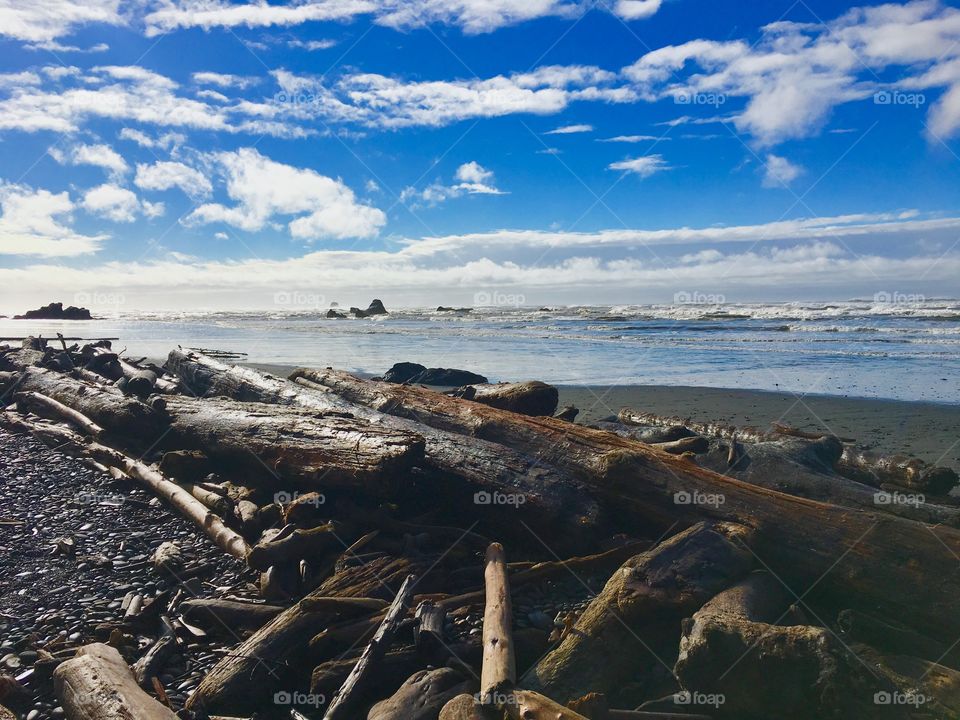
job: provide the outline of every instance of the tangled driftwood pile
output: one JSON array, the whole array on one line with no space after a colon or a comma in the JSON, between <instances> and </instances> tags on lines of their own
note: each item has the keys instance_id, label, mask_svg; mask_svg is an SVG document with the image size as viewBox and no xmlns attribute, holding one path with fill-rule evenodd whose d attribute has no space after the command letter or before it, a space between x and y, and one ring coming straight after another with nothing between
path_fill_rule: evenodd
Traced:
<instances>
[{"instance_id":1,"label":"tangled driftwood pile","mask_svg":"<svg viewBox=\"0 0 960 720\"><path fill-rule=\"evenodd\" d=\"M183 350L172 350L164 369L121 359L104 343L79 348L32 339L0 353L5 404L0 426L31 433L119 477L143 484L203 530L215 544L260 574L261 604L230 599L182 600L153 609L153 645L139 658L124 658L111 645L89 645L54 671L58 697L69 719L175 718L158 677L184 626L229 627L243 638L197 686L181 716L407 719L503 718L948 718L960 716L960 564L960 509L947 494L957 483L956 473L908 458L873 457L846 440L779 427L766 431L705 425L624 410L618 421L587 428L553 416L557 395L541 383L482 386L445 394L416 386L364 380L332 369L300 369L284 380ZM158 570L176 574L181 550L171 543L153 556ZM577 599L550 597L572 586Z\"/></svg>"}]
</instances>

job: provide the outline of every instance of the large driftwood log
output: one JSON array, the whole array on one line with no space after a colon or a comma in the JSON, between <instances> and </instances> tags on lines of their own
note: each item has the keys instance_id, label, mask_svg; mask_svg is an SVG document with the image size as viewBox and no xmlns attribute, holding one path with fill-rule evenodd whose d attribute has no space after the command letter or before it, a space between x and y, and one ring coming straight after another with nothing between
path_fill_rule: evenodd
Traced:
<instances>
[{"instance_id":1,"label":"large driftwood log","mask_svg":"<svg viewBox=\"0 0 960 720\"><path fill-rule=\"evenodd\" d=\"M681 622L711 597L747 572L752 562L752 556L743 544L749 540L749 531L739 526L700 524L670 538L651 550L627 561L609 580L603 590L590 604L560 644L540 660L520 681L523 687L539 691L562 702L568 702L592 692L608 693L642 672L643 668L665 662L654 649L664 635L677 636Z\"/></svg>"},{"instance_id":2,"label":"large driftwood log","mask_svg":"<svg viewBox=\"0 0 960 720\"><path fill-rule=\"evenodd\" d=\"M960 634L960 576L956 571L956 557L960 555L960 532L952 528L932 527L900 518L844 508L795 497L722 476L628 438L547 418L531 418L455 399L422 388L365 381L345 373L327 370L299 370L294 374L329 388L352 402L362 403L388 413L418 418L420 422L450 431L473 435L534 454L568 472L606 496L607 502L629 509L639 523L643 519L666 526L675 521L692 523L704 518L727 520L757 528L757 555L794 588L813 588L804 600L811 602L844 598L844 605L871 608L927 631ZM924 580L932 575L940 579L936 584Z\"/></svg>"},{"instance_id":3,"label":"large driftwood log","mask_svg":"<svg viewBox=\"0 0 960 720\"><path fill-rule=\"evenodd\" d=\"M512 603L503 547L498 543L493 543L487 549L485 567L485 589L486 595L483 625L483 655L480 691L485 704L495 704L491 698L498 692L509 691L516 683L516 663L512 635Z\"/></svg>"},{"instance_id":4,"label":"large driftwood log","mask_svg":"<svg viewBox=\"0 0 960 720\"><path fill-rule=\"evenodd\" d=\"M316 612L309 609L309 598L337 596L362 598L373 597L384 599L388 593L391 600L395 593L388 588L398 587L407 576L429 567L416 565L407 560L384 557L359 566L349 566L326 580L314 592L279 615L237 646L206 675L189 701L189 706L210 713L248 712L253 708L267 704L274 692L307 686L311 667L306 663L307 639L330 625L333 615L328 612Z\"/></svg>"},{"instance_id":5,"label":"large driftwood log","mask_svg":"<svg viewBox=\"0 0 960 720\"><path fill-rule=\"evenodd\" d=\"M266 604L219 599L192 599L180 603L179 610L186 621L207 630L213 630L221 632L226 628L259 628L283 612L284 607Z\"/></svg>"},{"instance_id":6,"label":"large driftwood log","mask_svg":"<svg viewBox=\"0 0 960 720\"><path fill-rule=\"evenodd\" d=\"M726 717L776 717L788 720L803 720L840 713L847 717L898 717L889 711L900 709L879 707L874 702L875 693L894 689L880 679L827 629L805 625L779 626L774 624L785 616L791 597L780 581L765 573L755 573L733 587L719 594L694 615L692 621L685 626L675 671L692 704L711 704Z\"/></svg>"},{"instance_id":7,"label":"large driftwood log","mask_svg":"<svg viewBox=\"0 0 960 720\"><path fill-rule=\"evenodd\" d=\"M474 685L461 674L450 668L440 668L433 670L423 670L413 675L389 698L378 703L372 707L367 716L367 720L436 720L440 711L449 700L463 693L469 693Z\"/></svg>"},{"instance_id":8,"label":"large driftwood log","mask_svg":"<svg viewBox=\"0 0 960 720\"><path fill-rule=\"evenodd\" d=\"M511 450L497 444L434 428L412 420L397 418L345 400L331 392L267 375L248 368L226 365L206 356L175 349L169 355L166 366L177 374L185 388L200 397L223 395L241 401L294 406L326 414L338 414L368 421L386 429L420 434L425 440L424 464L444 476L460 478L475 488L509 494L522 494L526 501L518 510L532 522L542 518L544 526L554 529L561 528L560 536L596 524L598 511L596 502L581 485L565 474L520 450Z\"/></svg>"},{"instance_id":9,"label":"large driftwood log","mask_svg":"<svg viewBox=\"0 0 960 720\"><path fill-rule=\"evenodd\" d=\"M176 720L177 716L172 711L149 696L139 687L131 671L115 648L97 643L79 648L76 657L60 664L54 672L54 686L57 698L69 720Z\"/></svg>"},{"instance_id":10,"label":"large driftwood log","mask_svg":"<svg viewBox=\"0 0 960 720\"><path fill-rule=\"evenodd\" d=\"M343 684L330 702L324 716L324 720L344 720L351 717L365 682L375 670L377 665L389 648L395 635L400 621L407 611L416 580L415 576L410 575L405 580L398 591L381 624Z\"/></svg>"},{"instance_id":11,"label":"large driftwood log","mask_svg":"<svg viewBox=\"0 0 960 720\"><path fill-rule=\"evenodd\" d=\"M451 394L493 407L531 416L545 416L552 415L556 412L559 396L557 388L539 381L527 381L529 382L507 383L484 385L472 385L461 388Z\"/></svg>"}]
</instances>

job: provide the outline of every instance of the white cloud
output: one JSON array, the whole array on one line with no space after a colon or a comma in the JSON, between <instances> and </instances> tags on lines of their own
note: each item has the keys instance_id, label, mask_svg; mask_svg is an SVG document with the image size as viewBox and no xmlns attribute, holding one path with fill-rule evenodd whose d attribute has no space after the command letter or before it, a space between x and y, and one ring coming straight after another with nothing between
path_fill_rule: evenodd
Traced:
<instances>
[{"instance_id":1,"label":"white cloud","mask_svg":"<svg viewBox=\"0 0 960 720\"><path fill-rule=\"evenodd\" d=\"M763 186L769 188L783 188L787 187L804 172L803 168L783 157L772 154L768 154L765 159L764 170Z\"/></svg>"},{"instance_id":2,"label":"white cloud","mask_svg":"<svg viewBox=\"0 0 960 720\"><path fill-rule=\"evenodd\" d=\"M670 137L647 135L622 135L609 138L598 139L599 142L635 143L638 143L648 141L655 141L670 140Z\"/></svg>"},{"instance_id":3,"label":"white cloud","mask_svg":"<svg viewBox=\"0 0 960 720\"><path fill-rule=\"evenodd\" d=\"M205 84L214 85L223 88L233 88L244 89L258 83L261 79L254 77L242 76L231 74L225 74L213 72L195 72L192 76L195 82L199 84Z\"/></svg>"},{"instance_id":4,"label":"white cloud","mask_svg":"<svg viewBox=\"0 0 960 720\"><path fill-rule=\"evenodd\" d=\"M185 220L186 225L194 225L221 222L249 231L260 231L277 216L298 216L287 224L292 237L308 240L327 238L340 239L374 237L387 220L385 214L378 209L358 202L352 190L341 181L324 176L311 169L302 169L273 161L251 148L244 148L234 152L215 153L211 158L225 174L227 195L238 203L231 207L216 203L205 204L193 211Z\"/></svg>"},{"instance_id":5,"label":"white cloud","mask_svg":"<svg viewBox=\"0 0 960 720\"><path fill-rule=\"evenodd\" d=\"M120 11L120 0L35 0L31 2L20 0L0 0L0 35L20 40L36 43L47 43L72 32L77 28L86 24L99 23L111 25L119 25L123 23Z\"/></svg>"},{"instance_id":6,"label":"white cloud","mask_svg":"<svg viewBox=\"0 0 960 720\"><path fill-rule=\"evenodd\" d=\"M575 124L573 125L568 125L559 127L543 134L550 135L560 135L569 134L588 133L594 130L593 126L588 124Z\"/></svg>"},{"instance_id":7,"label":"white cloud","mask_svg":"<svg viewBox=\"0 0 960 720\"><path fill-rule=\"evenodd\" d=\"M199 27L204 29L246 27L290 27L308 22L340 20L345 21L364 15L372 15L375 23L400 29L416 28L435 23L459 26L465 33L481 33L539 18L555 16L573 18L585 12L585 4L576 0L308 0L292 5L258 4L229 4L215 0L165 0L146 16L147 35L153 35L179 28ZM647 18L658 10L662 0L619 0L612 11L624 19Z\"/></svg>"},{"instance_id":8,"label":"white cloud","mask_svg":"<svg viewBox=\"0 0 960 720\"><path fill-rule=\"evenodd\" d=\"M35 190L22 185L0 183L0 255L23 255L47 257L69 257L96 252L108 236L103 234L90 236L77 233L64 222L69 223L74 206L67 192L53 193L43 189Z\"/></svg>"},{"instance_id":9,"label":"white cloud","mask_svg":"<svg viewBox=\"0 0 960 720\"><path fill-rule=\"evenodd\" d=\"M152 164L138 164L134 181L136 186L145 190L162 191L177 187L191 197L197 198L209 195L212 191L212 186L208 178L199 171L182 163L173 161L158 161Z\"/></svg>"},{"instance_id":10,"label":"white cloud","mask_svg":"<svg viewBox=\"0 0 960 720\"><path fill-rule=\"evenodd\" d=\"M107 171L114 177L121 177L130 169L124 158L109 146L104 144L82 144L73 147L64 152L52 147L48 152L56 161L62 164L81 165L90 165L100 167Z\"/></svg>"},{"instance_id":11,"label":"white cloud","mask_svg":"<svg viewBox=\"0 0 960 720\"><path fill-rule=\"evenodd\" d=\"M642 178L647 178L657 173L671 169L671 167L665 160L662 155L656 154L635 158L628 158L622 161L615 162L609 165L609 169L638 175Z\"/></svg>"},{"instance_id":12,"label":"white cloud","mask_svg":"<svg viewBox=\"0 0 960 720\"><path fill-rule=\"evenodd\" d=\"M304 49L310 52L319 51L329 49L334 47L338 44L336 40L330 39L304 41L295 39L288 41L287 45L290 47Z\"/></svg>"},{"instance_id":13,"label":"white cloud","mask_svg":"<svg viewBox=\"0 0 960 720\"><path fill-rule=\"evenodd\" d=\"M430 205L436 205L447 200L465 195L497 195L506 194L495 186L494 173L485 168L475 161L470 161L459 166L454 177L460 182L448 186L438 182L431 184L420 192L413 187L409 187L403 190L400 197L402 202L418 199Z\"/></svg>"},{"instance_id":14,"label":"white cloud","mask_svg":"<svg viewBox=\"0 0 960 720\"><path fill-rule=\"evenodd\" d=\"M168 151L186 142L186 136L178 133L167 133L155 138L148 135L138 130L130 128L122 128L119 134L120 139L130 140L143 147L152 149L157 148Z\"/></svg>"},{"instance_id":15,"label":"white cloud","mask_svg":"<svg viewBox=\"0 0 960 720\"><path fill-rule=\"evenodd\" d=\"M141 200L131 191L114 184L104 184L85 191L82 202L83 208L92 214L119 223L131 223L141 216L151 218L161 216L165 209L162 203L153 203Z\"/></svg>"}]
</instances>

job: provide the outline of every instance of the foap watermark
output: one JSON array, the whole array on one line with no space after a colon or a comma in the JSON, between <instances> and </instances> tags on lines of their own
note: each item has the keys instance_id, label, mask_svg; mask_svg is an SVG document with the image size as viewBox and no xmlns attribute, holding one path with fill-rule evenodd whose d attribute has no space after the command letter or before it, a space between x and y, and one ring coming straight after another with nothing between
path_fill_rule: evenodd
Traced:
<instances>
[{"instance_id":1,"label":"foap watermark","mask_svg":"<svg viewBox=\"0 0 960 720\"><path fill-rule=\"evenodd\" d=\"M917 507L925 503L925 495L919 494L883 491L880 491L874 494L874 504L884 506L898 505L899 506L910 506Z\"/></svg>"},{"instance_id":2,"label":"foap watermark","mask_svg":"<svg viewBox=\"0 0 960 720\"><path fill-rule=\"evenodd\" d=\"M910 106L916 108L923 106L926 102L926 96L922 93L909 93L896 90L883 90L875 93L873 97L874 104L888 106Z\"/></svg>"},{"instance_id":3,"label":"foap watermark","mask_svg":"<svg viewBox=\"0 0 960 720\"><path fill-rule=\"evenodd\" d=\"M325 494L313 492L304 494L297 492L280 491L274 494L274 503L281 505L286 505L301 499L304 504L311 504L317 507L325 504Z\"/></svg>"},{"instance_id":4,"label":"foap watermark","mask_svg":"<svg viewBox=\"0 0 960 720\"><path fill-rule=\"evenodd\" d=\"M126 496L120 493L97 490L80 491L74 498L77 503L83 505L98 505L102 504L113 505L121 505L126 502Z\"/></svg>"},{"instance_id":5,"label":"foap watermark","mask_svg":"<svg viewBox=\"0 0 960 720\"><path fill-rule=\"evenodd\" d=\"M679 491L674 494L673 499L675 504L680 505L698 505L714 507L719 507L725 503L725 495L717 493L705 493L698 491L693 492Z\"/></svg>"},{"instance_id":6,"label":"foap watermark","mask_svg":"<svg viewBox=\"0 0 960 720\"><path fill-rule=\"evenodd\" d=\"M309 291L281 291L274 294L273 299L275 305L287 307L316 308L326 307L326 299L325 295Z\"/></svg>"},{"instance_id":7,"label":"foap watermark","mask_svg":"<svg viewBox=\"0 0 960 720\"><path fill-rule=\"evenodd\" d=\"M485 491L481 491L474 494L474 504L479 505L490 505L519 507L526 503L525 495L517 493L508 494L497 491L491 492Z\"/></svg>"},{"instance_id":8,"label":"foap watermark","mask_svg":"<svg viewBox=\"0 0 960 720\"><path fill-rule=\"evenodd\" d=\"M683 105L710 106L718 108L726 103L727 99L726 95L722 93L679 91L673 94L674 104Z\"/></svg>"},{"instance_id":9,"label":"foap watermark","mask_svg":"<svg viewBox=\"0 0 960 720\"><path fill-rule=\"evenodd\" d=\"M325 695L316 693L306 693L298 691L279 691L274 694L274 704L282 706L294 706L320 708L326 704Z\"/></svg>"},{"instance_id":10,"label":"foap watermark","mask_svg":"<svg viewBox=\"0 0 960 720\"><path fill-rule=\"evenodd\" d=\"M93 291L83 291L75 294L73 300L74 305L86 308L102 308L106 307L115 308L122 306L126 303L126 298L122 293Z\"/></svg>"},{"instance_id":11,"label":"foap watermark","mask_svg":"<svg viewBox=\"0 0 960 720\"><path fill-rule=\"evenodd\" d=\"M516 293L509 293L498 291L481 291L474 294L473 304L477 307L512 307L517 308L526 304L526 299L525 295Z\"/></svg>"},{"instance_id":12,"label":"foap watermark","mask_svg":"<svg viewBox=\"0 0 960 720\"><path fill-rule=\"evenodd\" d=\"M315 106L321 103L321 98L317 93L303 90L299 91L295 91L281 90L275 94L273 99L276 104L293 108Z\"/></svg>"},{"instance_id":13,"label":"foap watermark","mask_svg":"<svg viewBox=\"0 0 960 720\"><path fill-rule=\"evenodd\" d=\"M888 706L892 705L920 707L929 701L929 698L919 693L913 692L904 692L896 691L892 692L884 691L875 692L873 699L875 705L883 705Z\"/></svg>"},{"instance_id":14,"label":"foap watermark","mask_svg":"<svg viewBox=\"0 0 960 720\"><path fill-rule=\"evenodd\" d=\"M917 293L909 293L881 291L874 294L873 299L875 303L890 304L903 304L920 303L925 302L925 296Z\"/></svg>"},{"instance_id":15,"label":"foap watermark","mask_svg":"<svg viewBox=\"0 0 960 720\"><path fill-rule=\"evenodd\" d=\"M726 303L726 298L723 294L711 293L705 293L697 291L680 291L674 294L674 303L682 305L687 304L717 305Z\"/></svg>"},{"instance_id":16,"label":"foap watermark","mask_svg":"<svg viewBox=\"0 0 960 720\"><path fill-rule=\"evenodd\" d=\"M673 695L674 703L678 705L693 706L708 706L718 708L725 703L725 695L720 693L705 693L697 691L689 691L685 690Z\"/></svg>"}]
</instances>

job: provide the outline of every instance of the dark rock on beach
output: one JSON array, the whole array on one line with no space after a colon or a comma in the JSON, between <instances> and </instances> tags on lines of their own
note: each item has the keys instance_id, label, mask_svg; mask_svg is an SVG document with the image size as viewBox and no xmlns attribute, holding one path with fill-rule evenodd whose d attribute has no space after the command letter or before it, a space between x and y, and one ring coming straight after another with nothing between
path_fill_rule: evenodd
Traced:
<instances>
[{"instance_id":1,"label":"dark rock on beach","mask_svg":"<svg viewBox=\"0 0 960 720\"><path fill-rule=\"evenodd\" d=\"M440 386L457 387L465 385L484 384L489 381L484 376L464 370L440 368L428 368L417 363L401 362L394 365L383 376L384 381L398 384L409 383Z\"/></svg>"},{"instance_id":2,"label":"dark rock on beach","mask_svg":"<svg viewBox=\"0 0 960 720\"><path fill-rule=\"evenodd\" d=\"M468 308L464 307L459 308L442 306L438 306L436 312L450 312L467 313L472 312L472 308Z\"/></svg>"},{"instance_id":3,"label":"dark rock on beach","mask_svg":"<svg viewBox=\"0 0 960 720\"><path fill-rule=\"evenodd\" d=\"M350 307L350 312L356 317L361 318L389 314L380 299L374 299L365 311L355 307Z\"/></svg>"},{"instance_id":4,"label":"dark rock on beach","mask_svg":"<svg viewBox=\"0 0 960 720\"><path fill-rule=\"evenodd\" d=\"M343 313L337 311L333 309L327 310L326 317L329 319L346 319L347 315Z\"/></svg>"},{"instance_id":5,"label":"dark rock on beach","mask_svg":"<svg viewBox=\"0 0 960 720\"><path fill-rule=\"evenodd\" d=\"M63 320L91 320L92 316L88 309L73 306L63 307L63 303L59 302L55 302L35 310L30 310L23 314L15 316L14 319L40 319Z\"/></svg>"}]
</instances>

